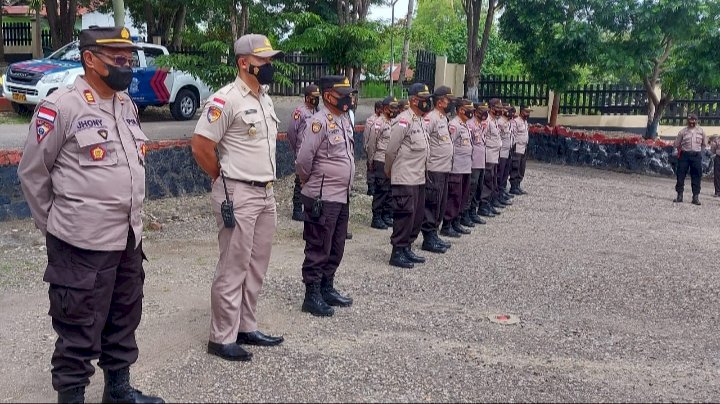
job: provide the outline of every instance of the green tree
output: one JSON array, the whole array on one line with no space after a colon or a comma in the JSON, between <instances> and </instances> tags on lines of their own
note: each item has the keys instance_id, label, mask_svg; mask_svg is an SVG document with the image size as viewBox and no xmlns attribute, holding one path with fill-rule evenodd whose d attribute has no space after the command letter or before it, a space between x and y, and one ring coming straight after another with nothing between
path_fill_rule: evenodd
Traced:
<instances>
[{"instance_id":1,"label":"green tree","mask_svg":"<svg viewBox=\"0 0 720 404\"><path fill-rule=\"evenodd\" d=\"M594 18L603 29L603 55L597 66L601 70L612 70L625 77L644 84L648 98L648 118L645 138L656 138L657 127L665 109L675 97L705 87L707 82L714 85L720 84L720 71L718 67L718 35L720 8L716 0L610 0L597 5ZM661 85L662 95L656 94L655 87Z\"/></svg>"},{"instance_id":2,"label":"green tree","mask_svg":"<svg viewBox=\"0 0 720 404\"><path fill-rule=\"evenodd\" d=\"M520 50L520 58L531 76L536 80L547 84L555 92L552 104L550 123L553 127L557 121L560 93L578 84L581 78L580 69L594 63L598 52L599 34L592 20L595 0L519 0L512 2L508 2L500 19L500 31L506 39L517 44Z\"/></svg>"}]
</instances>

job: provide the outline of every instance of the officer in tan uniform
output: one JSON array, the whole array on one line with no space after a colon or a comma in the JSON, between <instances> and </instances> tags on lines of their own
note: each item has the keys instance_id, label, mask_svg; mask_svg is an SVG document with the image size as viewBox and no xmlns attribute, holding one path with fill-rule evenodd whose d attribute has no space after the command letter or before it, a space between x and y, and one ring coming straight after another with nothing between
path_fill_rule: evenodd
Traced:
<instances>
[{"instance_id":1,"label":"officer in tan uniform","mask_svg":"<svg viewBox=\"0 0 720 404\"><path fill-rule=\"evenodd\" d=\"M391 120L395 118L399 111L399 105L396 97L388 96L382 101L383 109L383 115L374 121L374 126L370 133L370 139L368 140L367 155L370 162L370 166L374 174L375 182L373 199L372 204L372 218L371 227L383 230L393 226L392 215L390 180L385 174L385 152L390 139L391 127Z\"/></svg>"},{"instance_id":2,"label":"officer in tan uniform","mask_svg":"<svg viewBox=\"0 0 720 404\"><path fill-rule=\"evenodd\" d=\"M305 215L303 238L306 242L305 259L302 265L302 275L306 290L302 311L317 316L331 316L335 313L332 306L349 307L354 300L339 293L334 287L335 274L343 258L349 219L349 200L355 173L354 144L354 129L348 114L350 109L354 90L345 76L323 76L320 81L324 107L309 120L305 132L305 141L301 147L296 164L297 173L303 183L302 193Z\"/></svg>"},{"instance_id":3,"label":"officer in tan uniform","mask_svg":"<svg viewBox=\"0 0 720 404\"><path fill-rule=\"evenodd\" d=\"M486 158L486 164L481 194L481 201L479 209L479 215L486 217L493 217L500 214L493 204L496 195L498 182L497 179L497 169L502 145L502 141L497 121L503 110L501 99L493 98L488 103L490 108L487 123L487 130L485 134Z\"/></svg>"},{"instance_id":4,"label":"officer in tan uniform","mask_svg":"<svg viewBox=\"0 0 720 404\"><path fill-rule=\"evenodd\" d=\"M720 197L720 136L714 134L710 139L710 146L711 154L713 157L713 166L714 186L715 190L714 197Z\"/></svg>"},{"instance_id":5,"label":"officer in tan uniform","mask_svg":"<svg viewBox=\"0 0 720 404\"><path fill-rule=\"evenodd\" d=\"M412 252L412 244L417 239L424 216L426 163L429 156L429 147L427 133L423 117L432 110L431 95L426 85L415 82L408 90L410 108L399 115L396 124L392 127L389 144L385 156L385 173L391 180L394 214L394 223L391 243L393 247L390 265L411 269L415 263L422 263L426 260Z\"/></svg>"},{"instance_id":6,"label":"officer in tan uniform","mask_svg":"<svg viewBox=\"0 0 720 404\"><path fill-rule=\"evenodd\" d=\"M524 195L526 193L520 186L525 174L527 157L526 152L529 141L529 132L528 119L532 110L526 107L521 107L520 114L513 120L515 131L515 136L511 159L511 168L510 181L511 185L510 194L515 195Z\"/></svg>"},{"instance_id":7,"label":"officer in tan uniform","mask_svg":"<svg viewBox=\"0 0 720 404\"><path fill-rule=\"evenodd\" d=\"M320 93L317 85L312 84L305 87L303 91L304 95L304 103L296 108L293 112L288 128L287 135L287 139L296 158L303 139L306 120L312 116L317 110L319 103ZM296 174L295 179L293 195L293 205L292 220L299 221L303 221L302 203L300 199L301 188L299 178Z\"/></svg>"},{"instance_id":8,"label":"officer in tan uniform","mask_svg":"<svg viewBox=\"0 0 720 404\"><path fill-rule=\"evenodd\" d=\"M683 196L685 179L689 170L691 178L692 194L692 203L696 205L701 205L699 198L699 194L701 190L702 164L702 152L707 146L705 134L703 129L697 125L697 116L691 113L688 117L688 126L680 131L677 136L674 145L678 150L679 159L678 159L676 188L677 196L674 202L683 202Z\"/></svg>"},{"instance_id":9,"label":"officer in tan uniform","mask_svg":"<svg viewBox=\"0 0 720 404\"><path fill-rule=\"evenodd\" d=\"M469 196L465 206L465 211L464 216L474 223L481 224L487 224L477 213L480 200L482 187L480 185L483 179L486 159L485 134L487 130L488 108L487 103L483 104L474 104L475 108L475 113L473 118L466 123L471 132L472 154L472 169L470 179L470 185Z\"/></svg>"},{"instance_id":10,"label":"officer in tan uniform","mask_svg":"<svg viewBox=\"0 0 720 404\"><path fill-rule=\"evenodd\" d=\"M276 204L273 185L276 175L276 140L279 122L272 101L267 93L267 86L272 83L274 70L271 60L279 54L264 35L251 34L240 37L233 45L239 72L234 82L225 86L210 97L196 127L192 142L193 153L198 164L213 179L211 201L219 231L220 255L211 289L211 328L207 352L228 360L250 360L253 355L242 348L238 344L269 346L280 344L284 338L269 336L257 330L256 314L257 301L269 263L273 238L276 226Z\"/></svg>"},{"instance_id":11,"label":"officer in tan uniform","mask_svg":"<svg viewBox=\"0 0 720 404\"><path fill-rule=\"evenodd\" d=\"M129 368L138 358L135 331L141 320L144 276L141 215L145 192L145 154L147 137L140 128L136 107L126 91L131 81L134 45L126 28L92 28L81 31L79 43L84 74L71 85L59 89L42 101L35 111L18 171L22 188L37 227L46 237L48 262L43 280L49 283L50 314L53 327L58 335L52 360L52 383L60 402L83 402L85 389L95 371L91 361L99 358L98 366L103 369L105 380L103 402L164 402L159 398L144 395L129 384Z\"/></svg>"},{"instance_id":12,"label":"officer in tan uniform","mask_svg":"<svg viewBox=\"0 0 720 404\"><path fill-rule=\"evenodd\" d=\"M382 114L383 108L382 101L376 101L374 107L374 114L370 115L366 120L363 132L363 149L367 155L367 147L369 138L376 121L382 119ZM367 181L367 195L373 196L375 191L375 180L374 176L375 172L370 167L372 161L368 158L366 162L367 173L366 177Z\"/></svg>"},{"instance_id":13,"label":"officer in tan uniform","mask_svg":"<svg viewBox=\"0 0 720 404\"><path fill-rule=\"evenodd\" d=\"M452 166L448 181L448 200L440 235L447 235L448 228L452 228L459 234L470 234L470 230L462 226L474 227L475 225L469 218L461 224L463 209L469 195L470 183L470 177L472 169L472 153L473 149L470 129L466 123L473 118L475 109L471 100L461 99L456 102L457 114L448 124L449 131L453 147L453 153Z\"/></svg>"}]
</instances>

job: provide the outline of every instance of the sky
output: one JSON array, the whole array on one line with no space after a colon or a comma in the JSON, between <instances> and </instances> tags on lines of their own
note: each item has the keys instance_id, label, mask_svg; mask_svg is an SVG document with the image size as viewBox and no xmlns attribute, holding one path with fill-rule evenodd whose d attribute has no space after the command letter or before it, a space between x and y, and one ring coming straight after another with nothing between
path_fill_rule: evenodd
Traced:
<instances>
[{"instance_id":1,"label":"sky","mask_svg":"<svg viewBox=\"0 0 720 404\"><path fill-rule=\"evenodd\" d=\"M371 6L368 15L368 20L386 20L389 22L391 19L391 14L392 7L388 6ZM395 6L395 17L396 21L401 18L403 18L407 14L408 0L398 0ZM417 1L416 6L417 8Z\"/></svg>"}]
</instances>

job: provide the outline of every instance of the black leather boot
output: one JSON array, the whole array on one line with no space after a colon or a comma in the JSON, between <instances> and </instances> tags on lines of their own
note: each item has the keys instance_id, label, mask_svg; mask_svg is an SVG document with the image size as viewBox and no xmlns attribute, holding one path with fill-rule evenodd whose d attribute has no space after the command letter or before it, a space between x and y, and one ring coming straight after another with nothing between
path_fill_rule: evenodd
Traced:
<instances>
[{"instance_id":1,"label":"black leather boot","mask_svg":"<svg viewBox=\"0 0 720 404\"><path fill-rule=\"evenodd\" d=\"M677 197L673 200L673 202L678 203L682 203L683 201L683 194L681 193L677 193Z\"/></svg>"},{"instance_id":2,"label":"black leather boot","mask_svg":"<svg viewBox=\"0 0 720 404\"><path fill-rule=\"evenodd\" d=\"M344 296L337 291L334 287L333 283L333 279L323 279L321 283L321 294L324 301L330 306L349 307L353 304L353 299L349 297Z\"/></svg>"},{"instance_id":3,"label":"black leather boot","mask_svg":"<svg viewBox=\"0 0 720 404\"><path fill-rule=\"evenodd\" d=\"M510 191L508 192L512 195L522 195L522 193L520 191L518 186L516 186L512 185Z\"/></svg>"},{"instance_id":4,"label":"black leather boot","mask_svg":"<svg viewBox=\"0 0 720 404\"><path fill-rule=\"evenodd\" d=\"M471 209L470 212L470 218L474 223L479 224L486 224L486 221L482 219L483 218L479 215L478 214L476 209Z\"/></svg>"},{"instance_id":5,"label":"black leather boot","mask_svg":"<svg viewBox=\"0 0 720 404\"><path fill-rule=\"evenodd\" d=\"M471 234L470 230L463 227L460 223L460 219L456 218L451 224L453 229L457 232L464 235L468 235Z\"/></svg>"},{"instance_id":6,"label":"black leather boot","mask_svg":"<svg viewBox=\"0 0 720 404\"><path fill-rule=\"evenodd\" d=\"M380 215L374 214L373 215L371 225L372 228L383 230L387 229L388 227L387 225Z\"/></svg>"},{"instance_id":7,"label":"black leather boot","mask_svg":"<svg viewBox=\"0 0 720 404\"><path fill-rule=\"evenodd\" d=\"M520 185L518 185L517 188L521 195L525 195L528 193L525 190L520 187Z\"/></svg>"},{"instance_id":8,"label":"black leather boot","mask_svg":"<svg viewBox=\"0 0 720 404\"><path fill-rule=\"evenodd\" d=\"M433 231L432 236L436 242L438 244L446 249L450 249L452 245L451 243L444 240L439 237L438 236L436 232L434 232Z\"/></svg>"},{"instance_id":9,"label":"black leather boot","mask_svg":"<svg viewBox=\"0 0 720 404\"><path fill-rule=\"evenodd\" d=\"M461 225L467 227L473 228L475 225L474 221L470 218L470 210L468 209L463 212L461 217L460 220Z\"/></svg>"},{"instance_id":10,"label":"black leather boot","mask_svg":"<svg viewBox=\"0 0 720 404\"><path fill-rule=\"evenodd\" d=\"M426 259L425 258L414 253L411 246L409 246L404 248L404 250L405 254L409 261L410 261L414 263L425 263Z\"/></svg>"},{"instance_id":11,"label":"black leather boot","mask_svg":"<svg viewBox=\"0 0 720 404\"><path fill-rule=\"evenodd\" d=\"M511 200L515 197L511 193L506 190L504 190L503 189L502 194L505 198L506 199Z\"/></svg>"},{"instance_id":12,"label":"black leather boot","mask_svg":"<svg viewBox=\"0 0 720 404\"><path fill-rule=\"evenodd\" d=\"M440 233L440 235L447 237L456 238L460 238L461 234L456 231L453 227L450 222L446 222L444 221L441 228Z\"/></svg>"},{"instance_id":13,"label":"black leather boot","mask_svg":"<svg viewBox=\"0 0 720 404\"><path fill-rule=\"evenodd\" d=\"M393 247L389 264L392 266L409 269L414 268L414 264L409 260L405 253L403 248L399 247Z\"/></svg>"},{"instance_id":14,"label":"black leather boot","mask_svg":"<svg viewBox=\"0 0 720 404\"><path fill-rule=\"evenodd\" d=\"M58 392L58 397L57 402L61 403L84 404L85 388L84 386L79 386L81 387L77 387L61 391Z\"/></svg>"},{"instance_id":15,"label":"black leather boot","mask_svg":"<svg viewBox=\"0 0 720 404\"><path fill-rule=\"evenodd\" d=\"M503 209L505 206L500 201L499 197L493 199L490 206L496 210L499 209ZM493 212L496 214L497 214L497 212Z\"/></svg>"},{"instance_id":16,"label":"black leather boot","mask_svg":"<svg viewBox=\"0 0 720 404\"><path fill-rule=\"evenodd\" d=\"M293 204L292 220L297 221L303 221L304 219L303 206L302 204Z\"/></svg>"},{"instance_id":17,"label":"black leather boot","mask_svg":"<svg viewBox=\"0 0 720 404\"><path fill-rule=\"evenodd\" d=\"M334 309L326 303L322 296L320 283L310 283L306 285L306 291L304 301L302 307L302 311L319 317L332 316L334 313Z\"/></svg>"},{"instance_id":18,"label":"black leather boot","mask_svg":"<svg viewBox=\"0 0 720 404\"><path fill-rule=\"evenodd\" d=\"M701 204L701 202L699 200L699 195L695 194L692 198L692 204L700 206Z\"/></svg>"},{"instance_id":19,"label":"black leather boot","mask_svg":"<svg viewBox=\"0 0 720 404\"><path fill-rule=\"evenodd\" d=\"M164 403L164 400L158 397L145 395L140 391L134 388L130 384L130 376L129 367L127 367L116 371L104 370L105 386L102 399L103 403Z\"/></svg>"},{"instance_id":20,"label":"black leather boot","mask_svg":"<svg viewBox=\"0 0 720 404\"><path fill-rule=\"evenodd\" d=\"M423 242L421 248L424 251L435 253L445 253L447 250L447 248L437 242L436 237L437 236L433 237L434 233L423 233Z\"/></svg>"},{"instance_id":21,"label":"black leather boot","mask_svg":"<svg viewBox=\"0 0 720 404\"><path fill-rule=\"evenodd\" d=\"M387 213L382 215L382 220L384 221L388 228L394 227L393 226L394 222L392 213Z\"/></svg>"},{"instance_id":22,"label":"black leather boot","mask_svg":"<svg viewBox=\"0 0 720 404\"><path fill-rule=\"evenodd\" d=\"M495 216L499 216L501 213L499 209L497 208L496 207L494 203L491 203L488 205L490 210Z\"/></svg>"},{"instance_id":23,"label":"black leather boot","mask_svg":"<svg viewBox=\"0 0 720 404\"><path fill-rule=\"evenodd\" d=\"M483 202L482 202L478 210L478 212L479 216L486 217L494 217L495 215L490 206L489 203Z\"/></svg>"}]
</instances>

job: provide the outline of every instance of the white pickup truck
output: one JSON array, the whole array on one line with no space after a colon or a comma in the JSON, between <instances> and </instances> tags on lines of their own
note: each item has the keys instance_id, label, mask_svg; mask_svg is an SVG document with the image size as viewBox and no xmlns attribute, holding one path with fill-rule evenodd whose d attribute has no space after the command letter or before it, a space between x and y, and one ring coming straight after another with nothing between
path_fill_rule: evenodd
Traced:
<instances>
[{"instance_id":1,"label":"white pickup truck","mask_svg":"<svg viewBox=\"0 0 720 404\"><path fill-rule=\"evenodd\" d=\"M185 72L157 67L154 61L157 57L168 54L168 50L163 46L148 43L136 42L140 49L134 51L133 79L128 90L131 97L142 111L146 106L160 106L169 105L172 116L177 120L188 120L193 118L197 110L211 93L207 85ZM77 40L61 48L46 58L26 61L11 64L2 78L2 92L4 97L11 101L14 110L18 113L29 113L44 98L59 88L73 83L76 77L84 73L80 61L80 53Z\"/></svg>"}]
</instances>

